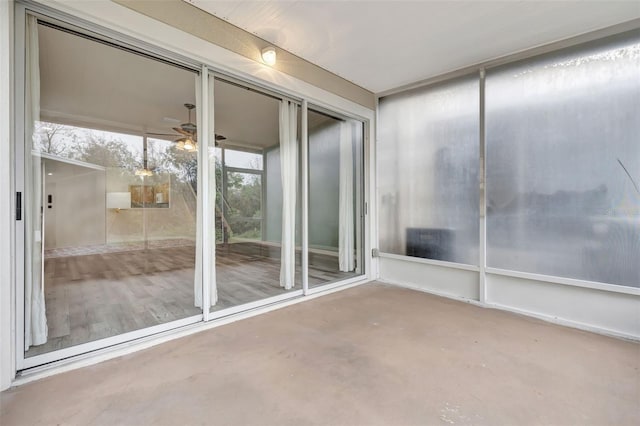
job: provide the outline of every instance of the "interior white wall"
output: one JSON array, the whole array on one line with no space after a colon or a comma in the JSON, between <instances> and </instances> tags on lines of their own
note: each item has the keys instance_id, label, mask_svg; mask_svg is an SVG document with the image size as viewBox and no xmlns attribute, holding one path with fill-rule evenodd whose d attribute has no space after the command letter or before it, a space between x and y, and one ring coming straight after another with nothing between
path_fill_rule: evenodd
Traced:
<instances>
[{"instance_id":1,"label":"interior white wall","mask_svg":"<svg viewBox=\"0 0 640 426\"><path fill-rule=\"evenodd\" d=\"M12 284L14 280L12 274L14 258L12 252L13 226L12 158L11 146L13 123L12 105L13 101L13 16L14 4L13 0L0 1L0 94L0 159L0 390L6 389L10 384L14 376L15 364L13 346L14 339L13 328L14 321Z\"/></svg>"},{"instance_id":2,"label":"interior white wall","mask_svg":"<svg viewBox=\"0 0 640 426\"><path fill-rule=\"evenodd\" d=\"M169 204L167 208L133 208L120 210L106 209L106 244L150 240L175 239L186 239L195 240L196 232L196 196L187 183L177 181L177 179L171 179L171 175L166 173L157 173L151 178L155 181L147 181L147 185L155 183L163 183L170 182L169 197ZM132 186L140 185L140 178L119 168L108 168L106 174L106 192L130 192Z\"/></svg>"},{"instance_id":3,"label":"interior white wall","mask_svg":"<svg viewBox=\"0 0 640 426\"><path fill-rule=\"evenodd\" d=\"M106 192L129 192L131 185L140 185L140 178L130 173L124 173L119 169L98 170L89 168L84 169L58 161L52 177L45 173L44 211L45 215L45 248L49 249L148 240L173 239L195 239L196 226L195 217L196 195L187 184L175 181L170 185L169 206L165 208L134 208L117 211L106 207ZM171 178L169 174L156 175L160 182L170 182ZM56 160L46 160L46 167ZM48 203L48 195L52 196L52 204Z\"/></svg>"},{"instance_id":4,"label":"interior white wall","mask_svg":"<svg viewBox=\"0 0 640 426\"><path fill-rule=\"evenodd\" d=\"M72 175L59 180L48 182L45 175L45 199L44 208L45 248L73 247L85 245L105 244L105 216L106 212L105 197L105 172L100 170L88 170L82 175ZM48 195L52 196L51 209L47 200Z\"/></svg>"}]
</instances>

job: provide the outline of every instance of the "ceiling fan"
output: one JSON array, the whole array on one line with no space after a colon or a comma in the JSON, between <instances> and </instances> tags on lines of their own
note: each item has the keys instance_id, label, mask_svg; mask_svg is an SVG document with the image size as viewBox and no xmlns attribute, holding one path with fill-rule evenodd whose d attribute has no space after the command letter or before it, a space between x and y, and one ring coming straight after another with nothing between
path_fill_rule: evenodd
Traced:
<instances>
[{"instance_id":1,"label":"ceiling fan","mask_svg":"<svg viewBox=\"0 0 640 426\"><path fill-rule=\"evenodd\" d=\"M177 149L192 152L196 152L198 148L197 139L197 126L191 120L191 111L196 108L194 104L186 103L183 106L188 109L188 120L186 123L182 123L179 127L174 127L172 128L177 134L147 133L147 135L154 136L167 136L178 137L174 140ZM226 136L215 134L215 146L217 146L219 141L226 140Z\"/></svg>"}]
</instances>

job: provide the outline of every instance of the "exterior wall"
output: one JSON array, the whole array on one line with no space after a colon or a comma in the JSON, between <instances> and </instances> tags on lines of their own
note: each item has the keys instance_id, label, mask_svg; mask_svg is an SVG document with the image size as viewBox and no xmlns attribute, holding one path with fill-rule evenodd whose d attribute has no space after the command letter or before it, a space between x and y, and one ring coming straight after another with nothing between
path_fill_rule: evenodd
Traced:
<instances>
[{"instance_id":1,"label":"exterior wall","mask_svg":"<svg viewBox=\"0 0 640 426\"><path fill-rule=\"evenodd\" d=\"M210 42L250 59L259 63L262 49L270 45L270 43L196 7L182 0L112 0L112 1ZM274 68L287 74L319 87L369 108L373 109L375 105L374 94L303 59L276 47L278 60Z\"/></svg>"},{"instance_id":2,"label":"exterior wall","mask_svg":"<svg viewBox=\"0 0 640 426\"><path fill-rule=\"evenodd\" d=\"M465 301L487 307L505 310L568 326L618 337L640 340L640 289L594 283L590 285L574 280L557 279L558 282L551 282L551 277L509 274L496 271L481 271L472 267L450 266L443 262L425 260L395 255L381 254L380 265L380 280L390 283L451 298ZM482 277L484 284L484 297L480 298L480 283Z\"/></svg>"},{"instance_id":3,"label":"exterior wall","mask_svg":"<svg viewBox=\"0 0 640 426\"><path fill-rule=\"evenodd\" d=\"M13 290L13 270L14 258L12 249L13 233L13 201L14 197L12 189L12 151L11 146L13 123L12 103L13 99L13 13L14 5L13 0L0 1L0 94L0 159L0 390L8 388L14 375L15 365L13 346L14 339Z\"/></svg>"},{"instance_id":4,"label":"exterior wall","mask_svg":"<svg viewBox=\"0 0 640 426\"><path fill-rule=\"evenodd\" d=\"M45 196L51 195L53 202L50 209L45 203L44 215L45 249L101 244L105 244L105 171L93 170L79 176L73 176L57 181L45 183Z\"/></svg>"},{"instance_id":5,"label":"exterior wall","mask_svg":"<svg viewBox=\"0 0 640 426\"><path fill-rule=\"evenodd\" d=\"M452 298L473 301L479 301L479 287L478 268L469 267L465 269L451 267L420 261L407 261L401 256L384 254L380 259L380 278L385 281L398 284L406 287L437 294Z\"/></svg>"},{"instance_id":6,"label":"exterior wall","mask_svg":"<svg viewBox=\"0 0 640 426\"><path fill-rule=\"evenodd\" d=\"M573 327L601 332L607 334L636 339L640 339L640 295L636 295L583 287L553 283L537 280L491 274L487 274L487 305L533 316Z\"/></svg>"}]
</instances>

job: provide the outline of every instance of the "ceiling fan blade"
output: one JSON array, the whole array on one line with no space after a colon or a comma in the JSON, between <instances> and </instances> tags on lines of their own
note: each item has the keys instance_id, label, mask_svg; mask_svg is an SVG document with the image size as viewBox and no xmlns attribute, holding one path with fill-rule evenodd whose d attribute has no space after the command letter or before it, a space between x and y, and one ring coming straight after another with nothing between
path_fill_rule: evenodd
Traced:
<instances>
[{"instance_id":1,"label":"ceiling fan blade","mask_svg":"<svg viewBox=\"0 0 640 426\"><path fill-rule=\"evenodd\" d=\"M173 130L185 136L192 136L192 132L189 132L182 129L183 128L174 127Z\"/></svg>"},{"instance_id":2,"label":"ceiling fan blade","mask_svg":"<svg viewBox=\"0 0 640 426\"><path fill-rule=\"evenodd\" d=\"M176 143L180 142L184 142L190 139L192 141L197 143L197 137L180 137L178 138L173 140L173 142L177 142Z\"/></svg>"},{"instance_id":3,"label":"ceiling fan blade","mask_svg":"<svg viewBox=\"0 0 640 426\"><path fill-rule=\"evenodd\" d=\"M217 134L215 134L215 140L218 141L222 141L228 139L225 136Z\"/></svg>"},{"instance_id":4,"label":"ceiling fan blade","mask_svg":"<svg viewBox=\"0 0 640 426\"><path fill-rule=\"evenodd\" d=\"M197 131L197 127L196 124L189 122L187 123L180 124L182 125L179 127L186 131L194 133Z\"/></svg>"}]
</instances>

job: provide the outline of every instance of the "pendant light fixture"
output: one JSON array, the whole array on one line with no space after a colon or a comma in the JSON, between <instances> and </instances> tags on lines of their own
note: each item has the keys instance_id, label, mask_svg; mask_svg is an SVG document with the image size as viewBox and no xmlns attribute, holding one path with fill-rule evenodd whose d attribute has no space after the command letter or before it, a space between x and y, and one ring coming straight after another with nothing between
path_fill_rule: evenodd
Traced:
<instances>
[{"instance_id":1,"label":"pendant light fixture","mask_svg":"<svg viewBox=\"0 0 640 426\"><path fill-rule=\"evenodd\" d=\"M147 137L143 135L143 168L135 170L135 175L137 176L144 177L148 177L153 176L153 172L148 168L147 145Z\"/></svg>"}]
</instances>

